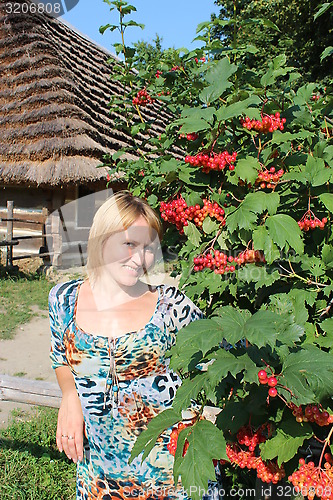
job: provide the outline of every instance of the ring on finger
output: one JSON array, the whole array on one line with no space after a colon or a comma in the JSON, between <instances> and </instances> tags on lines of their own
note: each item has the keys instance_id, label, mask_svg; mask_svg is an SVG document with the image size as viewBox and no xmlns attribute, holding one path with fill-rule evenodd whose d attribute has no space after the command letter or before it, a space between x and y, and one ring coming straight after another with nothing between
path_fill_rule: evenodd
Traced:
<instances>
[{"instance_id":1,"label":"ring on finger","mask_svg":"<svg viewBox=\"0 0 333 500\"><path fill-rule=\"evenodd\" d=\"M75 438L72 436L68 436L68 440L72 440Z\"/></svg>"},{"instance_id":2,"label":"ring on finger","mask_svg":"<svg viewBox=\"0 0 333 500\"><path fill-rule=\"evenodd\" d=\"M68 435L63 435L60 437L64 438L68 438Z\"/></svg>"}]
</instances>

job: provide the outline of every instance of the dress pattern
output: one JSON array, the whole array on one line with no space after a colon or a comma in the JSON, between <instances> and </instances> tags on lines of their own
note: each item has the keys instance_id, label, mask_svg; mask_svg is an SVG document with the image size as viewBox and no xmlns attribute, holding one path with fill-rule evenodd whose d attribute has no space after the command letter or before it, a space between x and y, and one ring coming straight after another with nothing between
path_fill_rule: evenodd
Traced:
<instances>
[{"instance_id":1,"label":"dress pattern","mask_svg":"<svg viewBox=\"0 0 333 500\"><path fill-rule=\"evenodd\" d=\"M180 482L175 486L173 479L173 457L167 449L171 429L167 429L160 437L146 460L141 465L141 456L135 458L129 466L128 462L132 447L137 437L151 419L161 411L171 406L174 395L181 382L177 374L169 370L165 352L175 343L177 331L192 321L203 318L203 314L186 295L173 286L158 284L158 301L151 319L141 330L124 334L113 341L113 353L118 381L117 397L118 401L116 413L112 401L112 393L105 390L110 368L110 342L107 337L92 335L80 329L76 322L76 313L78 292L83 280L79 279L56 285L49 293L49 310L51 334L51 347L50 356L53 368L68 365L72 371L81 403L84 418L86 439L83 461L77 464L76 500L157 499L189 499ZM204 499L218 499L218 481L209 483L209 495L204 495Z\"/></svg>"}]
</instances>

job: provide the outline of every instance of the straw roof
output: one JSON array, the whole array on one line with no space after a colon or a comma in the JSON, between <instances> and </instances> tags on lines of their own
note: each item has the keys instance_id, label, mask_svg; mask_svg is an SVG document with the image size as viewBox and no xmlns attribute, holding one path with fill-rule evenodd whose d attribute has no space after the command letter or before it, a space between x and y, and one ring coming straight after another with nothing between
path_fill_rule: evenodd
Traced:
<instances>
[{"instance_id":1,"label":"straw roof","mask_svg":"<svg viewBox=\"0 0 333 500\"><path fill-rule=\"evenodd\" d=\"M28 0L0 0L0 104L2 112L0 119L0 182L34 186L55 186L75 184L89 184L106 178L107 168L95 168L101 164L103 155L114 152L133 143L133 139L113 126L116 116L108 106L112 93L121 95L122 87L118 80L112 80L112 72L121 62L107 51L78 33L62 21L51 17L46 14L6 13L6 3L24 3ZM153 103L142 111L144 117L154 121L154 133L159 134L163 131L168 121L168 115L160 104ZM142 133L134 138L139 147L148 153L149 148Z\"/></svg>"}]
</instances>

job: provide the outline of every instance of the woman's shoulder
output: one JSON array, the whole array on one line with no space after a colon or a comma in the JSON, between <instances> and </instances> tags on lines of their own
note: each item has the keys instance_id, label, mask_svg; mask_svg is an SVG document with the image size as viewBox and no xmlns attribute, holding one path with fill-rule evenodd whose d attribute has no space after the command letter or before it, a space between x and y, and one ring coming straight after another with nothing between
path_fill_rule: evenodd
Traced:
<instances>
[{"instance_id":1,"label":"woman's shoulder","mask_svg":"<svg viewBox=\"0 0 333 500\"><path fill-rule=\"evenodd\" d=\"M191 322L200 319L204 319L204 314L193 302L186 294L173 285L163 285L163 290L166 303L167 301L167 306L169 321L169 326L172 330L177 331Z\"/></svg>"},{"instance_id":2,"label":"woman's shoulder","mask_svg":"<svg viewBox=\"0 0 333 500\"><path fill-rule=\"evenodd\" d=\"M78 285L85 280L81 279L74 279L61 283L59 283L52 287L49 293L49 303L51 304L56 302L60 306L68 303L71 298L75 298L76 289Z\"/></svg>"},{"instance_id":3,"label":"woman's shoulder","mask_svg":"<svg viewBox=\"0 0 333 500\"><path fill-rule=\"evenodd\" d=\"M164 284L163 289L164 295L169 303L169 306L174 306L172 307L179 308L188 307L192 310L200 311L194 303L188 296L177 287L173 285L168 285Z\"/></svg>"}]
</instances>

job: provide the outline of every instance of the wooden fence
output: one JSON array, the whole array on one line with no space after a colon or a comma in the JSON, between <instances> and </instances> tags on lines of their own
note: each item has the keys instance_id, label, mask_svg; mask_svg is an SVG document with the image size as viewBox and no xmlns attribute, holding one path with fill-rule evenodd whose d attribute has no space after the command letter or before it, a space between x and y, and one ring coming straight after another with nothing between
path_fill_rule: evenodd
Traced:
<instances>
[{"instance_id":1,"label":"wooden fence","mask_svg":"<svg viewBox=\"0 0 333 500\"><path fill-rule=\"evenodd\" d=\"M61 391L57 383L33 380L0 374L0 401L8 401L22 403L39 406L44 406L56 408L60 408L61 396Z\"/></svg>"},{"instance_id":2,"label":"wooden fence","mask_svg":"<svg viewBox=\"0 0 333 500\"><path fill-rule=\"evenodd\" d=\"M23 217L14 217L14 205L13 201L7 201L7 217L1 217L0 222L5 222L7 223L5 240L0 241L0 247L6 247L6 267L10 268L13 267L13 261L26 258L37 257L45 258L49 261L50 255L47 249L46 240L45 222L47 217L47 209L43 208L42 214L37 214L41 220L32 219L33 217L30 219L25 216ZM42 243L38 254L26 254L13 256L13 247L19 244L20 241L26 240L30 240L33 239L42 239ZM32 226L38 225L40 228L40 234L34 235L30 235L14 236L14 223Z\"/></svg>"}]
</instances>

